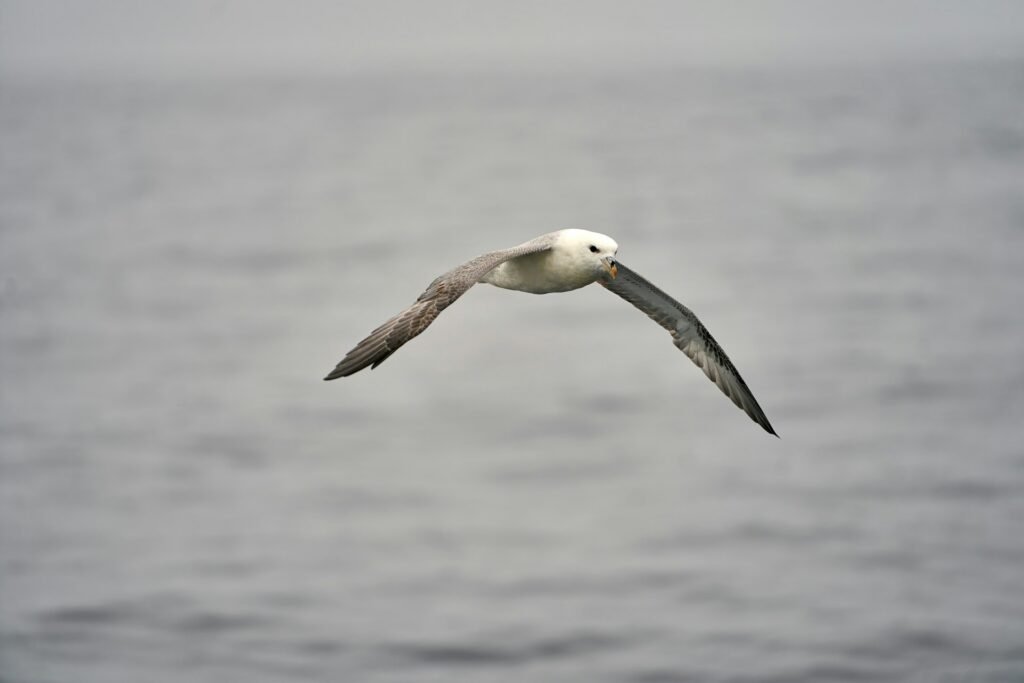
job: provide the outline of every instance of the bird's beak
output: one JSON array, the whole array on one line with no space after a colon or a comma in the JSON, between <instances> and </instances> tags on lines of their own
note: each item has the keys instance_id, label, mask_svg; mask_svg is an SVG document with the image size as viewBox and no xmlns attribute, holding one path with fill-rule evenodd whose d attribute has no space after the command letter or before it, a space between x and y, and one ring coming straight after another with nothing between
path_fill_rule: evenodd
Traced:
<instances>
[{"instance_id":1,"label":"bird's beak","mask_svg":"<svg viewBox=\"0 0 1024 683\"><path fill-rule=\"evenodd\" d=\"M610 275L614 279L617 275L617 265L615 261L610 257L606 257L603 262Z\"/></svg>"}]
</instances>

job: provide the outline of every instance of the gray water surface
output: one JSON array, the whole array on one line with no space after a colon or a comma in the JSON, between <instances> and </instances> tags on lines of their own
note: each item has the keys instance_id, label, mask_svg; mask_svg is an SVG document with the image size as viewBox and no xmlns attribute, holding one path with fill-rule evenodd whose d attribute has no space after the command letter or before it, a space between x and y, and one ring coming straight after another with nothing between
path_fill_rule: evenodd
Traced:
<instances>
[{"instance_id":1,"label":"gray water surface","mask_svg":"<svg viewBox=\"0 0 1024 683\"><path fill-rule=\"evenodd\" d=\"M1020 64L873 70L355 76L314 82L0 83L0 682L183 681L1019 681L1024 680L1024 144L1024 82ZM734 360L782 437L770 438L728 402L649 319L598 287L542 298L479 286L379 369L329 384L319 380L357 340L412 300L436 274L474 255L564 227L593 228L618 239L621 259L696 311Z\"/></svg>"}]
</instances>

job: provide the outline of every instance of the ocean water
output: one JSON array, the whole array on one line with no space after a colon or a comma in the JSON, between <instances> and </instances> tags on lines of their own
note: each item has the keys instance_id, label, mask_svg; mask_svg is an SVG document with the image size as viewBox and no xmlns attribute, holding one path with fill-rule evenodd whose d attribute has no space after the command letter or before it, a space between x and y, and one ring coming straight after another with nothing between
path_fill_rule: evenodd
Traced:
<instances>
[{"instance_id":1,"label":"ocean water","mask_svg":"<svg viewBox=\"0 0 1024 683\"><path fill-rule=\"evenodd\" d=\"M9 683L320 681L722 681L1024 681L1024 68L1019 64L957 64L898 68L450 74L379 73L315 80L0 83L0 682ZM436 274L476 254L564 227L585 227L615 236L621 260L694 309L729 353L783 438L772 439L731 405L649 319L598 287L542 298L480 285L380 368L328 384L320 379L358 339L413 300Z\"/></svg>"}]
</instances>

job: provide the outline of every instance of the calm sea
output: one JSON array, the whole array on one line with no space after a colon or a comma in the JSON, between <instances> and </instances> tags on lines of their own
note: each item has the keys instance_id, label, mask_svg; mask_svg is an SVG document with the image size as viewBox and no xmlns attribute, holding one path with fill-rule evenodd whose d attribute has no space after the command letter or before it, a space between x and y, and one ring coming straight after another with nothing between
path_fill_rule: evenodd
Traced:
<instances>
[{"instance_id":1,"label":"calm sea","mask_svg":"<svg viewBox=\"0 0 1024 683\"><path fill-rule=\"evenodd\" d=\"M0 682L11 683L328 681L787 682L853 681L1024 682L1024 65L960 65L901 68L464 75L372 74L319 80L0 83ZM475 255L564 227L587 227L616 237L621 260L694 309L730 354L782 437L774 440L736 410L649 319L600 288L540 297L479 286L379 369L329 384L320 379L358 339L413 300L436 274Z\"/></svg>"}]
</instances>

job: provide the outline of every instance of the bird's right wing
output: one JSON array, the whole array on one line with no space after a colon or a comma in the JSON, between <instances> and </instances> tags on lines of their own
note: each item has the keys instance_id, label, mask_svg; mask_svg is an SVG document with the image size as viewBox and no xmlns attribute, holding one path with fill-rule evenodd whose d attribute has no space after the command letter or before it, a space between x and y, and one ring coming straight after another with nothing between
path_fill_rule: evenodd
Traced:
<instances>
[{"instance_id":1,"label":"bird's right wing","mask_svg":"<svg viewBox=\"0 0 1024 683\"><path fill-rule=\"evenodd\" d=\"M637 273L616 261L618 275L613 278L605 277L599 281L603 286L632 304L670 332L674 345L684 352L731 401L769 433L778 436L754 396L725 352L692 311L662 291Z\"/></svg>"},{"instance_id":2,"label":"bird's right wing","mask_svg":"<svg viewBox=\"0 0 1024 683\"><path fill-rule=\"evenodd\" d=\"M553 243L552 235L545 235L515 247L486 253L451 270L435 279L413 304L378 327L352 349L324 379L330 380L351 375L367 367L375 368L403 345L426 329L442 311L467 291L486 274L505 261L529 254L550 250Z\"/></svg>"}]
</instances>

